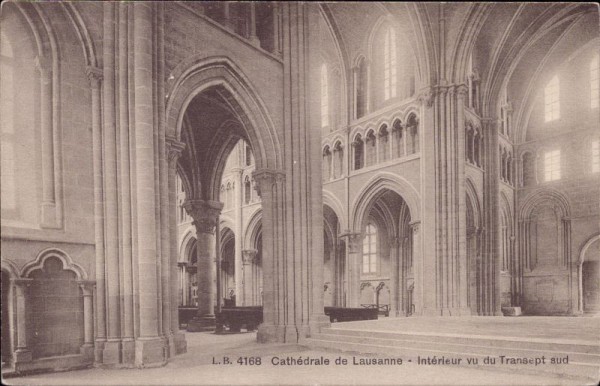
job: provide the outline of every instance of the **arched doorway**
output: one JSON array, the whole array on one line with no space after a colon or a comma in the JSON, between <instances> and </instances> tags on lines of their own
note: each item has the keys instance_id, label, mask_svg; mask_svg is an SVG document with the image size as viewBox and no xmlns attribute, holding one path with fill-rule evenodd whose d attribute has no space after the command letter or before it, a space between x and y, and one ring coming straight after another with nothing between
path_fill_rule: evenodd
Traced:
<instances>
[{"instance_id":1,"label":"arched doorway","mask_svg":"<svg viewBox=\"0 0 600 386\"><path fill-rule=\"evenodd\" d=\"M228 228L224 228L221 233L221 281L220 279L222 301L224 306L227 307L240 305L236 303L237 298L235 280L235 236L232 230Z\"/></svg>"},{"instance_id":2,"label":"arched doorway","mask_svg":"<svg viewBox=\"0 0 600 386\"><path fill-rule=\"evenodd\" d=\"M486 293L484 283L484 279L481 250L481 226L482 222L480 204L475 190L470 181L467 181L466 206L466 250L467 256L466 260L467 268L468 298L468 306L471 310L472 314L479 315L486 315L484 308L484 300Z\"/></svg>"},{"instance_id":3,"label":"arched doorway","mask_svg":"<svg viewBox=\"0 0 600 386\"><path fill-rule=\"evenodd\" d=\"M345 306L347 293L347 273L345 269L345 245L338 237L341 232L339 220L337 215L333 209L327 205L323 205L324 223L324 306L336 306L341 307Z\"/></svg>"}]
</instances>

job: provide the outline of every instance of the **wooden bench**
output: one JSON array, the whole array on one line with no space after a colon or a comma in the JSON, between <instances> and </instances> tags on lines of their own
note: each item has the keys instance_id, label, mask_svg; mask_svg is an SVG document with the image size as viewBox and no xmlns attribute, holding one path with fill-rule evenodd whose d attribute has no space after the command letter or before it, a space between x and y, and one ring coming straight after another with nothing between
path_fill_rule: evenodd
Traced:
<instances>
[{"instance_id":1,"label":"wooden bench","mask_svg":"<svg viewBox=\"0 0 600 386\"><path fill-rule=\"evenodd\" d=\"M178 310L179 318L179 327L182 328L186 328L187 325L191 319L197 315L198 309L197 307L191 307L179 306Z\"/></svg>"},{"instance_id":2,"label":"wooden bench","mask_svg":"<svg viewBox=\"0 0 600 386\"><path fill-rule=\"evenodd\" d=\"M344 322L349 321L370 320L374 320L378 319L378 308L357 308L335 307L325 307L325 315L329 316L331 322Z\"/></svg>"},{"instance_id":3,"label":"wooden bench","mask_svg":"<svg viewBox=\"0 0 600 386\"><path fill-rule=\"evenodd\" d=\"M241 306L239 307L232 307L222 308L221 312L216 314L216 319L217 331L223 331L224 327L228 328L229 332L240 332L241 328L245 327L247 331L251 331L256 330L258 326L263 320L263 310L262 306Z\"/></svg>"},{"instance_id":4,"label":"wooden bench","mask_svg":"<svg viewBox=\"0 0 600 386\"><path fill-rule=\"evenodd\" d=\"M368 304L361 304L361 307L366 308L373 309L377 309L380 315L385 315L383 316L389 317L389 305L385 304L386 305Z\"/></svg>"}]
</instances>

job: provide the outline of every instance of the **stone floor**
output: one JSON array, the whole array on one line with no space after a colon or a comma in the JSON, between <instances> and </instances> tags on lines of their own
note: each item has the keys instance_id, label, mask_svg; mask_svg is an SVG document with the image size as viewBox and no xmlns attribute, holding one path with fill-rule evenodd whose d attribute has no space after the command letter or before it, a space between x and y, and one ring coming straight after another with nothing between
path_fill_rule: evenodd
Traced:
<instances>
[{"instance_id":1,"label":"stone floor","mask_svg":"<svg viewBox=\"0 0 600 386\"><path fill-rule=\"evenodd\" d=\"M340 354L335 352L310 350L299 345L257 344L255 333L220 335L208 333L187 333L188 352L173 359L165 367L149 369L125 369L119 370L91 369L59 373L42 374L4 380L4 384L25 385L203 385L211 384L236 385L260 384L287 385L345 384L350 385L384 384L435 385L578 385L582 383L549 375L522 374L478 368L425 365L404 362L400 365L353 365L354 360L381 358L373 356L353 355L348 353ZM386 318L378 321L339 323L335 327L354 328L358 326L371 329L410 328L411 330L424 332L442 328L450 333L464 333L466 325L467 331L480 335L507 334L513 329L515 335L546 338L553 336L576 340L599 339L598 318L507 318L415 319L411 320ZM296 358L329 359L330 365L278 365L272 364L288 357ZM348 365L335 365L336 358L346 358ZM250 365L250 358L261 357L261 364ZM237 363L239 358L248 358L248 364ZM232 364L223 364L225 356Z\"/></svg>"}]
</instances>

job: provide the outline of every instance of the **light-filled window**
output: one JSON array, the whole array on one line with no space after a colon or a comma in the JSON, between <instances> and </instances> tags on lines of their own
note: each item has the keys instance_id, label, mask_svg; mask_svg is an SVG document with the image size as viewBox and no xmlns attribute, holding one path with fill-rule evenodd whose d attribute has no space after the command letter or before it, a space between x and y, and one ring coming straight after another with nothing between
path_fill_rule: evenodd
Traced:
<instances>
[{"instance_id":1,"label":"light-filled window","mask_svg":"<svg viewBox=\"0 0 600 386\"><path fill-rule=\"evenodd\" d=\"M321 127L327 127L329 124L329 104L328 97L329 99L328 80L328 74L327 65L323 64L321 67Z\"/></svg>"},{"instance_id":2,"label":"light-filled window","mask_svg":"<svg viewBox=\"0 0 600 386\"><path fill-rule=\"evenodd\" d=\"M552 181L557 180L561 178L561 157L560 150L553 150L545 152L544 157L544 169L545 181Z\"/></svg>"},{"instance_id":3,"label":"light-filled window","mask_svg":"<svg viewBox=\"0 0 600 386\"><path fill-rule=\"evenodd\" d=\"M385 35L384 42L384 99L387 100L396 96L397 90L397 66L396 43L396 36L393 28L388 28Z\"/></svg>"},{"instance_id":4,"label":"light-filled window","mask_svg":"<svg viewBox=\"0 0 600 386\"><path fill-rule=\"evenodd\" d=\"M375 226L371 223L369 223L366 228L365 237L363 240L363 273L373 273L377 272L377 230Z\"/></svg>"},{"instance_id":5,"label":"light-filled window","mask_svg":"<svg viewBox=\"0 0 600 386\"><path fill-rule=\"evenodd\" d=\"M599 106L600 91L599 86L599 56L596 54L593 58L590 64L590 106L593 110L593 108L598 108Z\"/></svg>"},{"instance_id":6,"label":"light-filled window","mask_svg":"<svg viewBox=\"0 0 600 386\"><path fill-rule=\"evenodd\" d=\"M595 173L600 172L600 140L595 139L597 140L592 141L592 172Z\"/></svg>"},{"instance_id":7,"label":"light-filled window","mask_svg":"<svg viewBox=\"0 0 600 386\"><path fill-rule=\"evenodd\" d=\"M547 85L544 91L545 101L545 121L547 122L555 120L560 118L560 112L559 89L559 80L557 76L554 76Z\"/></svg>"}]
</instances>

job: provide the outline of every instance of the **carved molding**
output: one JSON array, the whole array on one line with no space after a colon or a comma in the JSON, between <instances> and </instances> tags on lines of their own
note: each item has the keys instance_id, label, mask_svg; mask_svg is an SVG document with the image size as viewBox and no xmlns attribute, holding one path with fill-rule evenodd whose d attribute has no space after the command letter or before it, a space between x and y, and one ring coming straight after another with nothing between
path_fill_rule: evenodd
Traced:
<instances>
[{"instance_id":1,"label":"carved molding","mask_svg":"<svg viewBox=\"0 0 600 386\"><path fill-rule=\"evenodd\" d=\"M346 243L346 247L348 252L351 253L357 253L359 250L361 239L361 233L360 233L348 231L338 236L340 239L344 239Z\"/></svg>"},{"instance_id":2,"label":"carved molding","mask_svg":"<svg viewBox=\"0 0 600 386\"><path fill-rule=\"evenodd\" d=\"M171 168L175 168L178 160L186 146L185 143L179 141L174 137L170 136L166 136L166 148L169 166Z\"/></svg>"},{"instance_id":3,"label":"carved molding","mask_svg":"<svg viewBox=\"0 0 600 386\"><path fill-rule=\"evenodd\" d=\"M279 170L265 169L259 169L252 172L252 177L255 183L254 187L259 196L263 197L261 193L271 188L276 183L281 182L285 180L285 173Z\"/></svg>"},{"instance_id":4,"label":"carved molding","mask_svg":"<svg viewBox=\"0 0 600 386\"><path fill-rule=\"evenodd\" d=\"M412 230L413 234L417 234L419 232L420 228L420 221L414 221L409 224Z\"/></svg>"},{"instance_id":5,"label":"carved molding","mask_svg":"<svg viewBox=\"0 0 600 386\"><path fill-rule=\"evenodd\" d=\"M242 253L242 260L244 265L249 265L255 262L258 251L254 249L249 249L247 250L243 250Z\"/></svg>"},{"instance_id":6,"label":"carved molding","mask_svg":"<svg viewBox=\"0 0 600 386\"><path fill-rule=\"evenodd\" d=\"M218 219L222 209L223 205L222 203L218 202L199 200L193 200L186 199L183 204L183 206L187 213L191 216L194 221L191 224L195 226L197 233L205 233L214 234Z\"/></svg>"}]
</instances>

